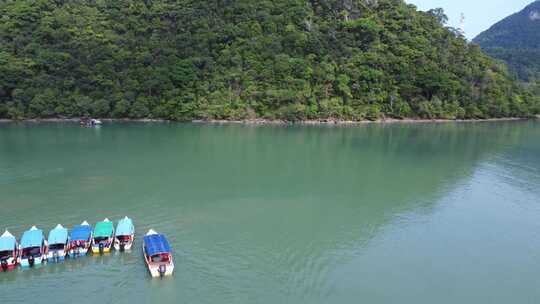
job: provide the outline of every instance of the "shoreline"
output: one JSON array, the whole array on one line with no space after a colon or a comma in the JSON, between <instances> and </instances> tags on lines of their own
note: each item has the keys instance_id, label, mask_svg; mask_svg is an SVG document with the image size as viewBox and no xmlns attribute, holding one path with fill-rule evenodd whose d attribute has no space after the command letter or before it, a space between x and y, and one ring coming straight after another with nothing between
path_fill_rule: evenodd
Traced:
<instances>
[{"instance_id":1,"label":"shoreline","mask_svg":"<svg viewBox=\"0 0 540 304\"><path fill-rule=\"evenodd\" d=\"M410 124L433 123L467 123L490 122L517 121L533 120L540 119L540 117L534 118L502 118L482 119L470 120L460 119L456 120L438 119L414 119L410 118L404 119L386 119L357 121L337 120L330 119L320 120L291 121L277 120L254 119L252 120L197 120L191 121L192 123L211 124L235 124L258 125L355 125L378 124Z\"/></svg>"},{"instance_id":2,"label":"shoreline","mask_svg":"<svg viewBox=\"0 0 540 304\"><path fill-rule=\"evenodd\" d=\"M518 121L535 120L540 119L540 114L535 117L527 118L512 117L504 118L476 119L458 119L454 120L444 119L416 119L412 118L400 119L396 119L392 118L375 120L353 121L329 119L297 121L274 120L262 119L234 120L203 120L181 121L175 121L164 119L149 119L109 118L97 118L106 123L188 123L203 124L233 124L256 125L354 125L377 124L409 124L432 123L470 123L493 122ZM43 119L22 119L18 120L12 119L0 119L0 123L79 123L81 118L47 118Z\"/></svg>"}]
</instances>

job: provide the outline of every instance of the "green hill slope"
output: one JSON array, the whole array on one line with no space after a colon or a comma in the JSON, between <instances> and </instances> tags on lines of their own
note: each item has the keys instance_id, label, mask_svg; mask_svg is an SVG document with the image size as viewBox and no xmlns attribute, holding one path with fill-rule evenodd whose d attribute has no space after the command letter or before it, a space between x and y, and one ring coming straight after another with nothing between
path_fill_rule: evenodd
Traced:
<instances>
[{"instance_id":1,"label":"green hill slope","mask_svg":"<svg viewBox=\"0 0 540 304\"><path fill-rule=\"evenodd\" d=\"M88 115L103 117L164 118L179 120L202 119L243 119L258 118L294 120L335 118L357 120L387 117L460 118L479 118L532 115L537 112L536 101L513 82L503 66L482 53L478 46L468 44L463 38L441 25L444 17L440 12L424 13L400 0L235 0L156 0L138 1L116 0L0 0L0 117L16 118L31 117L74 117Z\"/></svg>"},{"instance_id":2,"label":"green hill slope","mask_svg":"<svg viewBox=\"0 0 540 304\"><path fill-rule=\"evenodd\" d=\"M535 1L520 12L512 15L502 20L474 39L474 42L479 44L487 53L506 62L509 66L512 72L516 73L519 78L526 81L530 81L536 79L540 79L540 1Z\"/></svg>"}]
</instances>

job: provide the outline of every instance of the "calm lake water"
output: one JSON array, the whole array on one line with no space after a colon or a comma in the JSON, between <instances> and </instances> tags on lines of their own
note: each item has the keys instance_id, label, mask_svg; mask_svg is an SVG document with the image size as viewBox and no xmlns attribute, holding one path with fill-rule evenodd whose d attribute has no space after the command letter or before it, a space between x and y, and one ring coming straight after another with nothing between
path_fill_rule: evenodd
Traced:
<instances>
[{"instance_id":1,"label":"calm lake water","mask_svg":"<svg viewBox=\"0 0 540 304\"><path fill-rule=\"evenodd\" d=\"M107 124L98 129L69 124L0 124L0 229L8 228L17 236L34 224L48 231L60 222L70 228L84 220L94 223L107 217L116 222L126 214L134 219L137 235L133 252L100 257L92 256L36 268L0 274L0 303L73 303L247 303L539 303L540 295L540 122L506 122L496 123L367 125L363 126L265 126L170 124ZM174 277L162 280L149 278L141 253L141 238L150 227L167 235L174 250L176 266Z\"/></svg>"}]
</instances>

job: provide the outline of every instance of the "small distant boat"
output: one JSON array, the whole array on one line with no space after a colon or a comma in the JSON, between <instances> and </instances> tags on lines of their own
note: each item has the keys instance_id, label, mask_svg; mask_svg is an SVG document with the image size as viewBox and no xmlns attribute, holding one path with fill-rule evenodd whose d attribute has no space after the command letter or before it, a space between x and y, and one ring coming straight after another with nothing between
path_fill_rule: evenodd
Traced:
<instances>
[{"instance_id":1,"label":"small distant boat","mask_svg":"<svg viewBox=\"0 0 540 304\"><path fill-rule=\"evenodd\" d=\"M83 126L90 127L94 126L98 126L102 125L102 121L98 119L94 119L86 117L80 119L80 125Z\"/></svg>"},{"instance_id":2,"label":"small distant boat","mask_svg":"<svg viewBox=\"0 0 540 304\"><path fill-rule=\"evenodd\" d=\"M75 226L71 232L70 236L69 249L69 257L77 257L87 255L88 251L92 244L92 226L87 222L85 221L80 225Z\"/></svg>"},{"instance_id":3,"label":"small distant boat","mask_svg":"<svg viewBox=\"0 0 540 304\"><path fill-rule=\"evenodd\" d=\"M15 237L10 233L6 230L0 237L0 264L3 271L6 271L15 267L18 261L18 245Z\"/></svg>"},{"instance_id":4,"label":"small distant boat","mask_svg":"<svg viewBox=\"0 0 540 304\"><path fill-rule=\"evenodd\" d=\"M114 242L114 229L113 224L110 220L106 218L103 222L98 222L95 227L93 234L92 248L92 252L101 254L105 253L109 253Z\"/></svg>"},{"instance_id":5,"label":"small distant boat","mask_svg":"<svg viewBox=\"0 0 540 304\"><path fill-rule=\"evenodd\" d=\"M68 230L59 223L54 229L49 232L48 239L48 247L47 260L50 262L54 261L58 262L59 261L63 261L68 252L68 246L69 242L68 235Z\"/></svg>"},{"instance_id":6,"label":"small distant boat","mask_svg":"<svg viewBox=\"0 0 540 304\"><path fill-rule=\"evenodd\" d=\"M170 246L167 240L163 234L159 234L155 231L151 229L145 236L143 240L143 251L146 263L152 277L160 277L173 275L174 267L172 254Z\"/></svg>"},{"instance_id":7,"label":"small distant boat","mask_svg":"<svg viewBox=\"0 0 540 304\"><path fill-rule=\"evenodd\" d=\"M95 125L101 125L102 123L102 121L98 119L91 119L90 121L91 125L97 126Z\"/></svg>"},{"instance_id":8,"label":"small distant boat","mask_svg":"<svg viewBox=\"0 0 540 304\"><path fill-rule=\"evenodd\" d=\"M132 246L134 240L134 236L135 230L132 220L126 216L126 217L119 221L116 229L116 233L114 243L114 248L119 251L130 250Z\"/></svg>"},{"instance_id":9,"label":"small distant boat","mask_svg":"<svg viewBox=\"0 0 540 304\"><path fill-rule=\"evenodd\" d=\"M43 231L39 229L34 225L32 228L24 233L21 239L20 262L21 266L26 267L42 264L46 256L47 252L47 242L44 237Z\"/></svg>"}]
</instances>

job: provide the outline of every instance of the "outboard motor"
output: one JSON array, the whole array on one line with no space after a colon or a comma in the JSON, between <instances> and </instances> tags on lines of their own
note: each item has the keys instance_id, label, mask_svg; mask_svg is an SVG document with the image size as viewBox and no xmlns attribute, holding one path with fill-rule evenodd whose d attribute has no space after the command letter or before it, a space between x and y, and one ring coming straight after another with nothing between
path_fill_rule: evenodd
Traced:
<instances>
[{"instance_id":1,"label":"outboard motor","mask_svg":"<svg viewBox=\"0 0 540 304\"><path fill-rule=\"evenodd\" d=\"M103 243L99 243L99 251L100 255L103 255L104 251L104 245Z\"/></svg>"},{"instance_id":2,"label":"outboard motor","mask_svg":"<svg viewBox=\"0 0 540 304\"><path fill-rule=\"evenodd\" d=\"M35 260L33 255L30 255L28 258L28 262L31 267L34 266Z\"/></svg>"},{"instance_id":3,"label":"outboard motor","mask_svg":"<svg viewBox=\"0 0 540 304\"><path fill-rule=\"evenodd\" d=\"M124 252L125 250L125 243L124 241L120 241L120 252Z\"/></svg>"},{"instance_id":4,"label":"outboard motor","mask_svg":"<svg viewBox=\"0 0 540 304\"><path fill-rule=\"evenodd\" d=\"M160 277L163 277L165 275L166 271L166 265L162 264L158 266L160 267L159 268L158 270Z\"/></svg>"},{"instance_id":5,"label":"outboard motor","mask_svg":"<svg viewBox=\"0 0 540 304\"><path fill-rule=\"evenodd\" d=\"M8 265L7 260L1 260L1 267L3 271L7 271L8 267Z\"/></svg>"},{"instance_id":6,"label":"outboard motor","mask_svg":"<svg viewBox=\"0 0 540 304\"><path fill-rule=\"evenodd\" d=\"M54 250L56 251L53 251L53 260L57 262L58 262L59 258L59 256L58 251Z\"/></svg>"},{"instance_id":7,"label":"outboard motor","mask_svg":"<svg viewBox=\"0 0 540 304\"><path fill-rule=\"evenodd\" d=\"M80 251L79 247L76 247L74 251L75 257L78 257L80 255Z\"/></svg>"}]
</instances>

